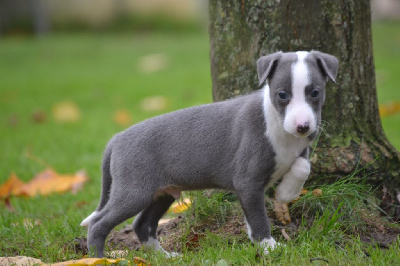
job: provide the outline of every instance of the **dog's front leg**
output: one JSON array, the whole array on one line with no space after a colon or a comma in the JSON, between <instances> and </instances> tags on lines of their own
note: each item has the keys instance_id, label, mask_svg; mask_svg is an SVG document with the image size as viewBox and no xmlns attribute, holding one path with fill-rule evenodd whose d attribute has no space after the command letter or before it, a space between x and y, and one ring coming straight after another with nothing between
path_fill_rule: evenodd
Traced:
<instances>
[{"instance_id":1,"label":"dog's front leg","mask_svg":"<svg viewBox=\"0 0 400 266\"><path fill-rule=\"evenodd\" d=\"M248 188L244 191L238 192L238 196L245 216L247 230L249 237L253 243L258 244L264 248L264 253L268 253L269 251L274 249L277 245L276 241L272 238L270 225L265 206L264 199L264 189L262 186L255 189Z\"/></svg>"},{"instance_id":2,"label":"dog's front leg","mask_svg":"<svg viewBox=\"0 0 400 266\"><path fill-rule=\"evenodd\" d=\"M292 201L297 198L300 194L302 188L308 177L310 173L310 163L306 158L302 157L298 157L293 164L290 169L283 177L281 182L276 189L275 196L275 201L282 203L288 203Z\"/></svg>"}]
</instances>

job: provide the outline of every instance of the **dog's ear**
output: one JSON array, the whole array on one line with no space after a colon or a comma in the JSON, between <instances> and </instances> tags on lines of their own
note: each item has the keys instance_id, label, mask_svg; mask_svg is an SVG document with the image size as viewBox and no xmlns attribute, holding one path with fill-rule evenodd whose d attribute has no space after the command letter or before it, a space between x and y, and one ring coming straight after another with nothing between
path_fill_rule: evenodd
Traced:
<instances>
[{"instance_id":1,"label":"dog's ear","mask_svg":"<svg viewBox=\"0 0 400 266\"><path fill-rule=\"evenodd\" d=\"M275 68L277 63L282 56L283 52L278 52L265 56L261 57L257 62L257 69L259 81L259 86L263 84L267 78L269 78L273 72Z\"/></svg>"},{"instance_id":2,"label":"dog's ear","mask_svg":"<svg viewBox=\"0 0 400 266\"><path fill-rule=\"evenodd\" d=\"M335 84L336 82L336 77L338 70L338 62L337 58L331 55L324 53L316 51L312 51L311 53L315 56L318 66L323 75L326 77L326 81L328 81L328 78L334 82Z\"/></svg>"}]
</instances>

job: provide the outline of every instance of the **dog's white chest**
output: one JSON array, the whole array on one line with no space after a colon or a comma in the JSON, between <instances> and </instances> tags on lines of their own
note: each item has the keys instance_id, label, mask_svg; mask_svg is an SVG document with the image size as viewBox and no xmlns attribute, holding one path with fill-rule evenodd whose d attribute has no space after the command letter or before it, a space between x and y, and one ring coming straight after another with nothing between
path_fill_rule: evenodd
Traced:
<instances>
[{"instance_id":1,"label":"dog's white chest","mask_svg":"<svg viewBox=\"0 0 400 266\"><path fill-rule=\"evenodd\" d=\"M294 139L290 138L285 140L274 140L278 142L270 141L274 149L276 154L274 160L275 158L275 168L270 180L267 186L271 186L280 178L286 173L290 170L290 168L295 161L306 147L308 143L304 140L298 139Z\"/></svg>"}]
</instances>

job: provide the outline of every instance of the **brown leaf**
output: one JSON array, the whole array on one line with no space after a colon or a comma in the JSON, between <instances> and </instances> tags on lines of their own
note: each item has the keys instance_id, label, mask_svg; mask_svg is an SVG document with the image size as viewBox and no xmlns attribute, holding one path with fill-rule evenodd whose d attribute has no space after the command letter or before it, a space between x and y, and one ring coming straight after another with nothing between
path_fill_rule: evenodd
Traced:
<instances>
[{"instance_id":1,"label":"brown leaf","mask_svg":"<svg viewBox=\"0 0 400 266\"><path fill-rule=\"evenodd\" d=\"M46 115L44 111L39 109L38 110L34 110L31 115L31 118L33 122L38 124L41 123L45 122L46 118Z\"/></svg>"},{"instance_id":2,"label":"brown leaf","mask_svg":"<svg viewBox=\"0 0 400 266\"><path fill-rule=\"evenodd\" d=\"M282 224L286 225L291 223L291 219L288 206L287 203L283 203L275 201L274 202L274 209L276 217Z\"/></svg>"},{"instance_id":3,"label":"brown leaf","mask_svg":"<svg viewBox=\"0 0 400 266\"><path fill-rule=\"evenodd\" d=\"M291 241L291 240L290 236L286 233L285 229L282 229L281 231L283 236L287 241Z\"/></svg>"},{"instance_id":4,"label":"brown leaf","mask_svg":"<svg viewBox=\"0 0 400 266\"><path fill-rule=\"evenodd\" d=\"M205 237L205 234L201 234L195 233L188 236L188 240L185 245L189 249L194 249L198 247L199 247L199 240Z\"/></svg>"},{"instance_id":5,"label":"brown leaf","mask_svg":"<svg viewBox=\"0 0 400 266\"><path fill-rule=\"evenodd\" d=\"M316 196L322 196L323 192L321 189L314 189L312 192L313 195Z\"/></svg>"}]
</instances>

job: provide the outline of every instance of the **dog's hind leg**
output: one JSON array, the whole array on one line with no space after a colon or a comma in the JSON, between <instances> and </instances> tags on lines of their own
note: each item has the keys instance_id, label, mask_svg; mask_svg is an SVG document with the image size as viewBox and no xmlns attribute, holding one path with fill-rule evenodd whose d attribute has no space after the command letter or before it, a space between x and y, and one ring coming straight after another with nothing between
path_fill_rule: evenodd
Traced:
<instances>
[{"instance_id":1,"label":"dog's hind leg","mask_svg":"<svg viewBox=\"0 0 400 266\"><path fill-rule=\"evenodd\" d=\"M104 257L104 248L106 237L115 226L136 215L150 204L152 200L152 193L143 193L144 189L133 189L129 187L125 187L125 189L117 191L119 193L111 193L108 201L104 208L91 219L88 230L88 247L90 256ZM135 194L135 198L131 196Z\"/></svg>"},{"instance_id":2,"label":"dog's hind leg","mask_svg":"<svg viewBox=\"0 0 400 266\"><path fill-rule=\"evenodd\" d=\"M157 232L158 222L168 209L175 199L172 195L165 194L159 196L136 217L133 223L133 228L138 238L144 247L147 248L153 249L156 251L160 251L164 252L168 256L175 256L175 253L169 253L164 250L161 246L157 239Z\"/></svg>"}]
</instances>

